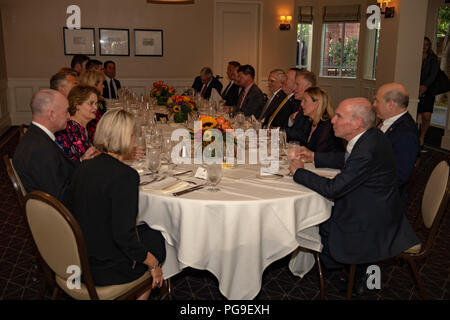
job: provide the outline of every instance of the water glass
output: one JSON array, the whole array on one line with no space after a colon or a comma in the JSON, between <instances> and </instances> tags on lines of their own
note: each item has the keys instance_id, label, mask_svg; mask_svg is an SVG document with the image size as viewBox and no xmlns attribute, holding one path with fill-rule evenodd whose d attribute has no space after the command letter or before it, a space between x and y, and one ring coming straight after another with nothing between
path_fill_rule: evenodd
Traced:
<instances>
[{"instance_id":1,"label":"water glass","mask_svg":"<svg viewBox=\"0 0 450 320\"><path fill-rule=\"evenodd\" d=\"M134 151L135 165L137 168L141 168L145 167L145 159L146 145L145 136L141 135L135 137L134 146Z\"/></svg>"},{"instance_id":2,"label":"water glass","mask_svg":"<svg viewBox=\"0 0 450 320\"><path fill-rule=\"evenodd\" d=\"M243 112L238 112L236 115L236 123L238 127L243 127L245 123L245 116Z\"/></svg>"},{"instance_id":3,"label":"water glass","mask_svg":"<svg viewBox=\"0 0 450 320\"><path fill-rule=\"evenodd\" d=\"M148 168L151 172L157 176L161 165L161 159L160 150L157 148L147 148L147 164Z\"/></svg>"},{"instance_id":4,"label":"water glass","mask_svg":"<svg viewBox=\"0 0 450 320\"><path fill-rule=\"evenodd\" d=\"M208 183L211 187L207 189L207 191L216 192L220 190L217 186L217 185L220 181L222 177L222 168L221 164L213 163L209 165L207 165L207 179Z\"/></svg>"}]
</instances>

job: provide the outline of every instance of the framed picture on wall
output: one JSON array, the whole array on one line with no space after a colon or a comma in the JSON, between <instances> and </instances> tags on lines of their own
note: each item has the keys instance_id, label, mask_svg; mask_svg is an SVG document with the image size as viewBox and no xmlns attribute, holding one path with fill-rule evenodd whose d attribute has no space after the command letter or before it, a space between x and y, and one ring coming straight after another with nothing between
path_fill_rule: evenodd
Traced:
<instances>
[{"instance_id":1,"label":"framed picture on wall","mask_svg":"<svg viewBox=\"0 0 450 320\"><path fill-rule=\"evenodd\" d=\"M82 54L90 56L96 56L95 45L95 41L94 28L68 29L67 27L63 27L64 50L64 54L69 55Z\"/></svg>"},{"instance_id":2,"label":"framed picture on wall","mask_svg":"<svg viewBox=\"0 0 450 320\"><path fill-rule=\"evenodd\" d=\"M129 29L113 29L99 28L99 38L100 56L129 56Z\"/></svg>"},{"instance_id":3,"label":"framed picture on wall","mask_svg":"<svg viewBox=\"0 0 450 320\"><path fill-rule=\"evenodd\" d=\"M163 56L163 30L149 29L134 29L134 38L135 56Z\"/></svg>"}]
</instances>

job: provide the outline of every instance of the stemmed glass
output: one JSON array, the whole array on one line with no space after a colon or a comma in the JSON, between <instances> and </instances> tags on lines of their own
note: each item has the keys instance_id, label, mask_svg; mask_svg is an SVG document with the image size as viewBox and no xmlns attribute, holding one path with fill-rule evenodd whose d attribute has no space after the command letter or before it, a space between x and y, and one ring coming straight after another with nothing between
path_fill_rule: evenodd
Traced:
<instances>
[{"instance_id":1,"label":"stemmed glass","mask_svg":"<svg viewBox=\"0 0 450 320\"><path fill-rule=\"evenodd\" d=\"M286 131L284 130L280 130L279 133L279 139L280 145L279 145L281 152L282 150L282 155L287 155L287 140Z\"/></svg>"},{"instance_id":2,"label":"stemmed glass","mask_svg":"<svg viewBox=\"0 0 450 320\"><path fill-rule=\"evenodd\" d=\"M212 164L207 165L207 178L208 184L210 187L205 190L212 192L216 192L220 190L217 186L217 185L220 181L222 177L222 167L221 165L216 163L212 163Z\"/></svg>"},{"instance_id":3,"label":"stemmed glass","mask_svg":"<svg viewBox=\"0 0 450 320\"><path fill-rule=\"evenodd\" d=\"M166 175L170 177L171 173L175 166L171 158L171 153L174 142L168 137L164 138L163 137L163 142L161 148L162 148L161 153L161 159L163 160L164 164L167 164L167 170Z\"/></svg>"},{"instance_id":4,"label":"stemmed glass","mask_svg":"<svg viewBox=\"0 0 450 320\"><path fill-rule=\"evenodd\" d=\"M148 168L156 177L157 179L158 175L158 172L160 168L161 164L161 160L160 149L158 148L147 148L147 162Z\"/></svg>"}]
</instances>

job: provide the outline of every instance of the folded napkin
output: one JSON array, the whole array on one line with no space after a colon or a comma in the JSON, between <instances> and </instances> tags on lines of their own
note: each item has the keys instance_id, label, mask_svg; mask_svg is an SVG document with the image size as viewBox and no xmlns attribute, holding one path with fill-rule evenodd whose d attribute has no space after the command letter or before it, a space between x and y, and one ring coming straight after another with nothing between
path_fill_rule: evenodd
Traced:
<instances>
[{"instance_id":1,"label":"folded napkin","mask_svg":"<svg viewBox=\"0 0 450 320\"><path fill-rule=\"evenodd\" d=\"M162 194L169 194L187 189L187 188L191 187L191 184L185 181L180 181L178 182L169 184L162 188L158 188L155 186L151 184L142 186L141 188L145 191L148 192Z\"/></svg>"}]
</instances>

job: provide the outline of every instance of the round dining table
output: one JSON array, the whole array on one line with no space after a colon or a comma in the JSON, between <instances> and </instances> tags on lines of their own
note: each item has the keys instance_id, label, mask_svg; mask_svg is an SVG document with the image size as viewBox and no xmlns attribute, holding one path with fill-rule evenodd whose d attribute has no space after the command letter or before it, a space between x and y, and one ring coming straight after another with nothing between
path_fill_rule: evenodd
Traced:
<instances>
[{"instance_id":1,"label":"round dining table","mask_svg":"<svg viewBox=\"0 0 450 320\"><path fill-rule=\"evenodd\" d=\"M173 171L175 175L140 186L138 224L145 223L152 228L161 232L166 242L166 258L162 266L164 278L169 278L179 273L186 267L210 271L218 280L220 292L228 299L253 299L261 289L262 275L266 267L291 253L289 268L294 275L302 276L312 269L314 262L312 254L298 248L310 249L320 252L322 247L318 230L318 225L330 217L333 202L308 188L294 182L288 174L287 163L281 163L278 175L261 175L260 166L256 164L225 166L222 170L222 179L218 185L219 191L212 192L202 185L207 181L194 175L199 165L189 164L177 165ZM339 171L331 169L317 169L310 163L305 167L327 177L333 177ZM173 186L182 186L187 189L197 185L202 187L194 191L178 195L171 191ZM141 182L150 179L149 175L142 175ZM167 124L165 132L171 129Z\"/></svg>"}]
</instances>

